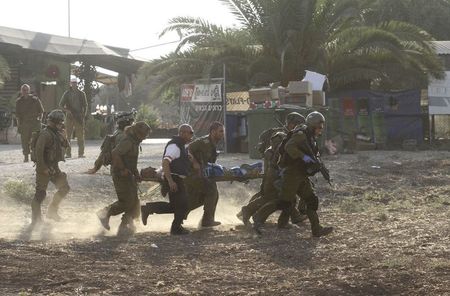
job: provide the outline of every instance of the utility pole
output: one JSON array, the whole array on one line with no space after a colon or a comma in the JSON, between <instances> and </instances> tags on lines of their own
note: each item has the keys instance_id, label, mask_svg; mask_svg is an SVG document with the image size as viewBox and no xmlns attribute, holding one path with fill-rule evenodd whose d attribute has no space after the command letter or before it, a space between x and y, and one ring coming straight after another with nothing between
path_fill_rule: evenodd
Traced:
<instances>
[{"instance_id":1,"label":"utility pole","mask_svg":"<svg viewBox=\"0 0 450 296\"><path fill-rule=\"evenodd\" d=\"M70 4L70 0L68 0L68 37L71 37L71 27L70 29L71 22L70 18L71 14L70 9L71 5Z\"/></svg>"}]
</instances>

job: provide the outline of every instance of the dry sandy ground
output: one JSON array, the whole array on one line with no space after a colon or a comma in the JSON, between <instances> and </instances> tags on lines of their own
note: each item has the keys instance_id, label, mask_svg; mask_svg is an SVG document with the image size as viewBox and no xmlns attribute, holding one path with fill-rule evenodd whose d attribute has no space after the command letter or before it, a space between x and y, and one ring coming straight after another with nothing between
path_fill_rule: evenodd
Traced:
<instances>
[{"instance_id":1,"label":"dry sandy ground","mask_svg":"<svg viewBox=\"0 0 450 296\"><path fill-rule=\"evenodd\" d=\"M316 178L316 188L321 200L320 216L323 224L335 226L334 234L323 238L311 238L308 222L289 230L278 230L274 224L276 217L271 220L260 238L241 226L235 215L239 209L258 188L258 181L252 181L248 184L234 183L220 183L219 189L221 194L217 217L223 224L216 229L198 229L197 224L202 213L201 209L194 211L185 224L193 233L179 238L167 234L172 219L169 215L151 216L147 227L140 225L135 236L128 239L114 237L120 217L112 218L112 232L104 232L96 219L95 212L116 199L108 169L104 168L95 176L83 174L91 164L98 151L98 142L90 142L87 148L87 159L71 159L60 166L68 173L72 190L60 209L65 221L59 223L47 221L40 227L31 231L28 226L30 219L29 196L22 200L16 200L0 192L0 295L450 295L450 152L422 152L378 151L330 157L325 158L334 180L333 187L329 187L320 177ZM11 179L33 184L34 172L31 163L23 164L18 145L1 145L0 150L0 184L4 185ZM139 167L159 165L163 144L144 144ZM222 155L218 161L229 166L251 161L245 155ZM154 184L141 184L142 201L159 198L155 191L151 191ZM51 186L48 197L55 191Z\"/></svg>"}]
</instances>

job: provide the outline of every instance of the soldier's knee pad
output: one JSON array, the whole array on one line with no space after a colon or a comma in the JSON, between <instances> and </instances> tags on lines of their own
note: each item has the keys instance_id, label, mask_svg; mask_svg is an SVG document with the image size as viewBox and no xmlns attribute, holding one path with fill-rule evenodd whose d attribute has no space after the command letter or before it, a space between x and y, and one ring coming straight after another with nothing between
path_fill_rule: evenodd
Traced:
<instances>
[{"instance_id":1,"label":"soldier's knee pad","mask_svg":"<svg viewBox=\"0 0 450 296\"><path fill-rule=\"evenodd\" d=\"M319 210L318 209L319 201L317 196L314 195L312 198L307 201L306 205L307 209L315 211Z\"/></svg>"},{"instance_id":2,"label":"soldier's knee pad","mask_svg":"<svg viewBox=\"0 0 450 296\"><path fill-rule=\"evenodd\" d=\"M46 191L44 190L37 190L35 193L34 199L40 203L45 199L46 195Z\"/></svg>"},{"instance_id":3,"label":"soldier's knee pad","mask_svg":"<svg viewBox=\"0 0 450 296\"><path fill-rule=\"evenodd\" d=\"M290 208L292 204L291 202L282 200L278 202L278 209L281 210L286 210Z\"/></svg>"}]
</instances>

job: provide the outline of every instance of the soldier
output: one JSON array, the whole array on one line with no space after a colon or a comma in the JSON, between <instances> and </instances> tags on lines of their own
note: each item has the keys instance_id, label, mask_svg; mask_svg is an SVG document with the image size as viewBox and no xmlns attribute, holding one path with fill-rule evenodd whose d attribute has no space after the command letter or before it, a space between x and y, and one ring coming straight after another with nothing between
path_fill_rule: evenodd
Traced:
<instances>
[{"instance_id":1,"label":"soldier","mask_svg":"<svg viewBox=\"0 0 450 296\"><path fill-rule=\"evenodd\" d=\"M264 154L264 179L262 183L262 188L260 197L254 199L250 201L247 205L242 207L241 212L237 214L237 217L244 222L245 225L248 225L250 217L262 206L269 201L276 199L278 195L278 191L275 185L275 181L279 179L279 175L278 158L279 158L278 147L286 135L285 133L281 132L276 132L271 138L271 144L269 148L267 148Z\"/></svg>"},{"instance_id":2,"label":"soldier","mask_svg":"<svg viewBox=\"0 0 450 296\"><path fill-rule=\"evenodd\" d=\"M60 110L53 110L48 114L47 121L47 127L40 132L36 140L35 147L33 148L36 162L36 191L31 205L32 209L32 223L33 225L42 220L41 215L41 202L45 199L47 187L49 182L53 183L57 190L48 208L47 217L60 222L61 218L57 212L62 199L66 196L70 189L67 180L67 175L58 168L58 161L64 161L64 152L68 144L65 134L64 127L64 113Z\"/></svg>"},{"instance_id":3,"label":"soldier","mask_svg":"<svg viewBox=\"0 0 450 296\"><path fill-rule=\"evenodd\" d=\"M250 217L262 206L267 202L274 199L279 195L278 190L274 185L274 184L279 178L278 158L279 158L278 148L282 141L287 135L283 132L275 130L270 140L271 145L264 153L264 176L259 192L252 197L248 205L243 207L237 215L238 218L243 221L245 225L248 225ZM286 116L285 127L289 133L298 125L304 124L305 118L297 112L291 112ZM291 214L292 223L297 224L304 220L304 212L299 212L296 208ZM287 227L288 220L278 225L281 229ZM303 209L303 203L300 199L299 209Z\"/></svg>"},{"instance_id":4,"label":"soldier","mask_svg":"<svg viewBox=\"0 0 450 296\"><path fill-rule=\"evenodd\" d=\"M67 116L66 121L67 137L70 143L72 136L73 131L75 130L75 135L77 139L78 149L78 157L83 158L84 156L84 138L85 118L87 114L87 103L86 96L84 92L78 89L77 77L72 77L70 81L70 88L63 95L60 102L60 107L64 109ZM69 158L71 157L71 148L70 144L66 151L66 157Z\"/></svg>"},{"instance_id":5,"label":"soldier","mask_svg":"<svg viewBox=\"0 0 450 296\"><path fill-rule=\"evenodd\" d=\"M287 142L281 156L281 164L284 168L281 178L281 192L279 200L266 203L253 217L255 231L260 234L260 227L270 214L278 209L282 210L280 218L289 216L295 206L296 193L300 193L306 204L306 213L310 222L313 236L318 237L326 235L332 232L333 227L322 227L319 222L317 211L319 202L309 178L311 174L310 169L314 164L317 164L317 158L319 154L316 138L322 134L325 122L324 116L318 112L311 112L306 119L306 125L295 130L291 137Z\"/></svg>"},{"instance_id":6,"label":"soldier","mask_svg":"<svg viewBox=\"0 0 450 296\"><path fill-rule=\"evenodd\" d=\"M130 126L125 129L125 135L115 147L112 151L112 176L115 189L118 197L118 201L99 211L97 214L104 228L110 230L109 221L110 216L114 216L123 213L122 220L118 231L118 235L127 235L135 232L134 219L138 218L140 213L139 202L137 191L137 184L141 179L137 166L140 143L147 137L151 130L146 123L141 121Z\"/></svg>"},{"instance_id":7,"label":"soldier","mask_svg":"<svg viewBox=\"0 0 450 296\"><path fill-rule=\"evenodd\" d=\"M120 142L121 139L124 135L124 129L128 126L132 125L134 121L134 112L121 112L116 115L117 117L117 128L115 132L114 132L112 136L106 136L113 139L109 139L114 143L105 143L106 139L104 141L101 148L101 152L94 164L94 167L89 169L87 173L90 174L94 174L100 169L102 165L106 165L107 160L104 158L111 157L111 155L106 155L112 151L105 151L109 148L114 148L115 144ZM111 147L104 147L105 144L113 146Z\"/></svg>"},{"instance_id":8,"label":"soldier","mask_svg":"<svg viewBox=\"0 0 450 296\"><path fill-rule=\"evenodd\" d=\"M175 213L170 232L174 235L180 235L187 234L190 232L182 227L183 220L187 218L189 207L188 197L186 191L184 180L189 173L191 165L186 147L187 144L191 142L193 135L193 130L191 126L187 124L181 124L178 130L178 136L174 136L167 144L164 151L162 163L165 186L169 188L169 203L165 202L151 202L141 207L141 212L143 224L147 226L147 221L149 214L158 213L156 214Z\"/></svg>"},{"instance_id":9,"label":"soldier","mask_svg":"<svg viewBox=\"0 0 450 296\"><path fill-rule=\"evenodd\" d=\"M41 123L42 115L44 111L41 102L37 96L30 94L30 86L27 84L23 84L21 87L21 95L17 98L16 103L16 115L17 121L18 131L21 136L22 149L24 157L24 162L29 162L30 146L30 142L33 132L39 131L41 127Z\"/></svg>"},{"instance_id":10,"label":"soldier","mask_svg":"<svg viewBox=\"0 0 450 296\"><path fill-rule=\"evenodd\" d=\"M204 213L201 222L201 227L213 227L222 224L218 221L215 221L215 213L219 195L216 182L207 179L202 174L208 163L215 163L218 155L216 150L217 144L224 138L224 127L222 123L215 121L210 125L209 134L194 141L189 145L188 150L192 157L194 172L199 178L192 175L187 180L196 192L188 193L188 195L196 195L199 199L190 205L190 209L194 209L202 205L204 206Z\"/></svg>"}]
</instances>

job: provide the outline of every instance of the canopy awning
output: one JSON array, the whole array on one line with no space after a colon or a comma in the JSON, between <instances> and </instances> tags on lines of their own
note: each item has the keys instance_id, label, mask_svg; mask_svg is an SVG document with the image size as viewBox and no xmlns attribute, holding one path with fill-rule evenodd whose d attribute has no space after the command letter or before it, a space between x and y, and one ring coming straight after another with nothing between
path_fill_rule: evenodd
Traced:
<instances>
[{"instance_id":1,"label":"canopy awning","mask_svg":"<svg viewBox=\"0 0 450 296\"><path fill-rule=\"evenodd\" d=\"M99 66L114 71L127 74L134 73L141 67L144 61L138 60L131 56L128 49L109 46L106 46L94 41L67 37L37 32L23 30L0 26L0 46L7 48L14 48L26 50L42 52L59 56L69 62L82 61L95 66Z\"/></svg>"}]
</instances>

